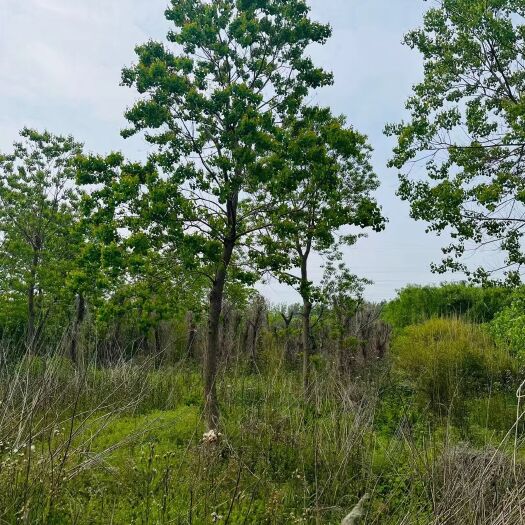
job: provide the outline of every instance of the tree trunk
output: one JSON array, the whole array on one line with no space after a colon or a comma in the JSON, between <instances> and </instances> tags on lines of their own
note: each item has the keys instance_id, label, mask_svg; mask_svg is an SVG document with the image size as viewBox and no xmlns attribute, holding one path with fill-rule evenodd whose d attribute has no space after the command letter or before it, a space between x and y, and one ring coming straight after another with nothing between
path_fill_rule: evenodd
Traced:
<instances>
[{"instance_id":1,"label":"tree trunk","mask_svg":"<svg viewBox=\"0 0 525 525\"><path fill-rule=\"evenodd\" d=\"M285 362L290 365L293 361L293 358L291 344L290 335L289 331L291 322L294 316L294 312L292 311L287 315L281 311L280 313L285 325Z\"/></svg>"},{"instance_id":2,"label":"tree trunk","mask_svg":"<svg viewBox=\"0 0 525 525\"><path fill-rule=\"evenodd\" d=\"M224 244L222 261L216 275L210 292L209 299L208 338L204 362L204 389L206 422L209 430L217 430L219 421L219 410L216 389L216 384L218 364L218 358L220 351L220 323L225 283L226 281L227 269L231 260L234 246L234 240L226 240Z\"/></svg>"},{"instance_id":3,"label":"tree trunk","mask_svg":"<svg viewBox=\"0 0 525 525\"><path fill-rule=\"evenodd\" d=\"M346 373L348 368L348 360L349 356L344 354L347 354L345 346L345 339L347 324L344 314L340 311L336 305L333 306L337 313L337 336L338 334L337 343L337 364L339 373L342 375Z\"/></svg>"},{"instance_id":4,"label":"tree trunk","mask_svg":"<svg viewBox=\"0 0 525 525\"><path fill-rule=\"evenodd\" d=\"M251 342L250 346L251 360L252 365L255 371L257 368L257 344L258 330L257 319L252 325Z\"/></svg>"},{"instance_id":5,"label":"tree trunk","mask_svg":"<svg viewBox=\"0 0 525 525\"><path fill-rule=\"evenodd\" d=\"M219 410L216 389L216 384L218 364L218 356L220 352L220 322L227 272L230 264L237 239L237 221L238 193L233 193L228 199L226 205L228 230L223 242L222 258L216 271L209 297L208 338L204 362L204 389L205 413L208 430L217 430L219 422Z\"/></svg>"},{"instance_id":6,"label":"tree trunk","mask_svg":"<svg viewBox=\"0 0 525 525\"><path fill-rule=\"evenodd\" d=\"M73 363L76 364L78 363L78 345L82 324L84 320L85 316L85 299L82 293L79 293L76 298L76 308L75 317L72 329L70 345L70 357Z\"/></svg>"},{"instance_id":7,"label":"tree trunk","mask_svg":"<svg viewBox=\"0 0 525 525\"><path fill-rule=\"evenodd\" d=\"M338 336L338 346L337 350L338 356L337 360L338 362L338 370L341 375L345 374L346 369L346 365L344 357L344 337L342 331L343 330L340 330Z\"/></svg>"},{"instance_id":8,"label":"tree trunk","mask_svg":"<svg viewBox=\"0 0 525 525\"><path fill-rule=\"evenodd\" d=\"M311 317L312 305L310 295L310 284L308 278L308 259L310 251L310 245L309 243L305 252L306 253L299 252L301 257L301 278L300 291L303 301L303 320L302 335L303 357L303 385L304 393L307 394L310 386L310 356L312 352L311 343Z\"/></svg>"},{"instance_id":9,"label":"tree trunk","mask_svg":"<svg viewBox=\"0 0 525 525\"><path fill-rule=\"evenodd\" d=\"M307 299L303 299L303 322L302 335L303 357L303 385L305 393L308 392L310 384L310 358L312 349L311 348L311 339L310 335L311 327L311 319L312 303Z\"/></svg>"},{"instance_id":10,"label":"tree trunk","mask_svg":"<svg viewBox=\"0 0 525 525\"><path fill-rule=\"evenodd\" d=\"M190 359L195 359L195 344L197 333L197 326L195 320L194 313L191 311L189 311L186 316L187 332L186 351L185 349L186 356Z\"/></svg>"},{"instance_id":11,"label":"tree trunk","mask_svg":"<svg viewBox=\"0 0 525 525\"><path fill-rule=\"evenodd\" d=\"M223 360L228 357L228 339L229 321L230 313L228 304L226 307L223 304L220 332L220 348L219 359Z\"/></svg>"},{"instance_id":12,"label":"tree trunk","mask_svg":"<svg viewBox=\"0 0 525 525\"><path fill-rule=\"evenodd\" d=\"M164 358L162 344L161 331L161 327L160 320L158 320L155 325L153 330L155 350L154 360L155 368L162 363Z\"/></svg>"},{"instance_id":13,"label":"tree trunk","mask_svg":"<svg viewBox=\"0 0 525 525\"><path fill-rule=\"evenodd\" d=\"M219 411L216 391L217 363L220 350L220 341L219 336L223 294L224 288L225 272L220 272L215 281L209 296L209 305L208 338L204 366L204 386L206 421L209 429L213 430L217 429L219 418Z\"/></svg>"},{"instance_id":14,"label":"tree trunk","mask_svg":"<svg viewBox=\"0 0 525 525\"><path fill-rule=\"evenodd\" d=\"M241 351L240 343L241 337L240 331L242 320L242 316L238 310L234 310L232 321L232 339L230 347L231 349L231 358L238 358Z\"/></svg>"},{"instance_id":15,"label":"tree trunk","mask_svg":"<svg viewBox=\"0 0 525 525\"><path fill-rule=\"evenodd\" d=\"M241 350L243 354L249 353L248 352L248 342L250 333L251 325L250 321L246 318L241 344Z\"/></svg>"},{"instance_id":16,"label":"tree trunk","mask_svg":"<svg viewBox=\"0 0 525 525\"><path fill-rule=\"evenodd\" d=\"M258 369L257 364L257 348L258 336L263 324L263 312L259 308L260 305L257 305L254 318L252 324L252 329L251 352L251 357L253 366L256 371Z\"/></svg>"},{"instance_id":17,"label":"tree trunk","mask_svg":"<svg viewBox=\"0 0 525 525\"><path fill-rule=\"evenodd\" d=\"M34 248L30 274L30 280L28 288L28 315L27 338L27 349L32 354L34 353L36 345L36 329L35 325L36 321L35 293L36 285L36 275L39 262L39 250L35 249Z\"/></svg>"},{"instance_id":18,"label":"tree trunk","mask_svg":"<svg viewBox=\"0 0 525 525\"><path fill-rule=\"evenodd\" d=\"M292 342L287 328L285 335L285 362L289 365L293 364L294 358L292 348Z\"/></svg>"}]
</instances>

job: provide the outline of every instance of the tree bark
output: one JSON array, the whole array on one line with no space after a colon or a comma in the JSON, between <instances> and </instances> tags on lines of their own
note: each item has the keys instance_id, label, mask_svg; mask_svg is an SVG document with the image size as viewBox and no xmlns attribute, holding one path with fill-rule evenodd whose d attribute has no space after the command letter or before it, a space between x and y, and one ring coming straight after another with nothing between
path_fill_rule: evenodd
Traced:
<instances>
[{"instance_id":1,"label":"tree bark","mask_svg":"<svg viewBox=\"0 0 525 525\"><path fill-rule=\"evenodd\" d=\"M228 357L228 344L227 340L228 336L229 320L230 314L229 307L223 305L222 310L221 324L220 331L220 347L219 359L223 360Z\"/></svg>"},{"instance_id":2,"label":"tree bark","mask_svg":"<svg viewBox=\"0 0 525 525\"><path fill-rule=\"evenodd\" d=\"M72 330L70 345L70 357L73 363L76 364L78 363L78 345L82 324L84 320L85 316L85 299L82 293L79 293L76 298L76 308L75 317L73 325Z\"/></svg>"},{"instance_id":3,"label":"tree bark","mask_svg":"<svg viewBox=\"0 0 525 525\"><path fill-rule=\"evenodd\" d=\"M347 344L344 342L348 333L349 318L336 303L332 306L336 312L337 316L337 365L339 374L343 375L347 373L349 369L349 362L350 356L348 352Z\"/></svg>"},{"instance_id":4,"label":"tree bark","mask_svg":"<svg viewBox=\"0 0 525 525\"><path fill-rule=\"evenodd\" d=\"M197 333L197 327L195 321L194 313L191 311L189 311L186 316L187 330L187 338L185 354L190 359L195 359L195 344Z\"/></svg>"},{"instance_id":5,"label":"tree bark","mask_svg":"<svg viewBox=\"0 0 525 525\"><path fill-rule=\"evenodd\" d=\"M302 335L303 357L303 385L305 393L308 392L310 385L310 367L311 345L310 332L312 303L308 300L303 300L303 324Z\"/></svg>"},{"instance_id":6,"label":"tree bark","mask_svg":"<svg viewBox=\"0 0 525 525\"><path fill-rule=\"evenodd\" d=\"M306 253L302 255L301 272L301 284L300 288L303 301L303 320L302 335L303 357L303 385L304 393L307 394L310 387L310 357L312 352L311 343L311 317L312 305L310 297L310 284L308 280L308 272L307 266L310 247L308 246Z\"/></svg>"},{"instance_id":7,"label":"tree bark","mask_svg":"<svg viewBox=\"0 0 525 525\"><path fill-rule=\"evenodd\" d=\"M35 248L33 251L33 255L30 273L30 280L28 288L28 315L27 338L27 349L32 354L34 353L36 345L36 329L35 325L36 321L35 293L36 287L36 276L40 255L39 250Z\"/></svg>"},{"instance_id":8,"label":"tree bark","mask_svg":"<svg viewBox=\"0 0 525 525\"><path fill-rule=\"evenodd\" d=\"M341 375L345 374L346 368L346 361L344 358L345 356L344 337L343 333L341 329L339 329L338 338L338 347L337 351L338 355L337 362L338 360L338 370Z\"/></svg>"},{"instance_id":9,"label":"tree bark","mask_svg":"<svg viewBox=\"0 0 525 525\"><path fill-rule=\"evenodd\" d=\"M217 276L213 284L209 297L208 339L204 365L204 388L206 421L209 430L216 429L218 425L219 417L219 412L216 388L217 364L220 347L219 333L220 331L220 320L225 278L225 271L220 271Z\"/></svg>"},{"instance_id":10,"label":"tree bark","mask_svg":"<svg viewBox=\"0 0 525 525\"><path fill-rule=\"evenodd\" d=\"M292 311L287 315L283 312L279 312L284 322L285 328L285 362L290 365L293 361L293 357L292 353L290 335L289 331L291 322L294 316L294 312Z\"/></svg>"},{"instance_id":11,"label":"tree bark","mask_svg":"<svg viewBox=\"0 0 525 525\"><path fill-rule=\"evenodd\" d=\"M206 422L209 430L217 430L219 421L219 410L216 389L216 383L218 364L218 356L220 352L220 322L222 309L224 290L228 267L232 256L234 245L233 239L227 239L224 243L222 260L215 276L209 297L208 339L204 362L204 390Z\"/></svg>"},{"instance_id":12,"label":"tree bark","mask_svg":"<svg viewBox=\"0 0 525 525\"><path fill-rule=\"evenodd\" d=\"M160 320L158 320L155 325L153 330L155 349L155 354L154 359L155 367L162 363L164 358L162 344L161 331L161 327Z\"/></svg>"}]
</instances>

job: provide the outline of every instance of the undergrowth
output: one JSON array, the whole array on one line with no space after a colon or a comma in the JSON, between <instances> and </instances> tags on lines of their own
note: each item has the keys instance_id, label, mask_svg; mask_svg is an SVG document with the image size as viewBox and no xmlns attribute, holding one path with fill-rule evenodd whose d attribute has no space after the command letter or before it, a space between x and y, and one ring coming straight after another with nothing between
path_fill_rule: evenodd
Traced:
<instances>
[{"instance_id":1,"label":"undergrowth","mask_svg":"<svg viewBox=\"0 0 525 525\"><path fill-rule=\"evenodd\" d=\"M340 378L327 363L318 362L310 396L304 399L300 374L280 365L277 349L268 343L257 369L232 364L222 372L219 393L222 417L221 435L204 438L200 374L197 365L186 362L171 368L156 369L149 363L124 362L108 368L87 364L76 369L60 357L27 357L15 363L5 358L0 379L0 523L105 524L198 524L217 523L242 524L339 523L364 494L369 494L363 524L435 524L519 523L525 479L520 436L515 442L516 399L512 390L519 374L517 362L493 349L483 330L457 321L433 321L405 330L395 341L391 359Z\"/></svg>"}]
</instances>

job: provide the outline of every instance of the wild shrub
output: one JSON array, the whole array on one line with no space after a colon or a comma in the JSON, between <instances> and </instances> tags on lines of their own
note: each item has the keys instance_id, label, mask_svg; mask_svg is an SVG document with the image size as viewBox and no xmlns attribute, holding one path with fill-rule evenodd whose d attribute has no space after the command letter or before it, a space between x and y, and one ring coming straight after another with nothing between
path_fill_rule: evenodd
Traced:
<instances>
[{"instance_id":1,"label":"wild shrub","mask_svg":"<svg viewBox=\"0 0 525 525\"><path fill-rule=\"evenodd\" d=\"M520 289L514 293L511 305L499 312L490 325L491 332L496 341L499 346L508 350L514 355L518 357L522 360L525 358L525 290Z\"/></svg>"},{"instance_id":2,"label":"wild shrub","mask_svg":"<svg viewBox=\"0 0 525 525\"><path fill-rule=\"evenodd\" d=\"M432 408L441 411L450 409L454 401L458 402L464 398L504 387L516 372L516 362L503 350L497 347L488 333L483 327L467 323L457 319L433 319L422 324L408 327L394 339L392 350L396 369L411 383L424 402L429 403Z\"/></svg>"}]
</instances>

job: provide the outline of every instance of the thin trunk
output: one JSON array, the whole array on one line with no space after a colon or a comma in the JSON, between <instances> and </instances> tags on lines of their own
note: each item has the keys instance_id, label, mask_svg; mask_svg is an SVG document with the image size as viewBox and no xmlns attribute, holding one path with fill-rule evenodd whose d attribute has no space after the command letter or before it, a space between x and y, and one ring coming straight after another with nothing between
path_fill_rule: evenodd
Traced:
<instances>
[{"instance_id":1,"label":"thin trunk","mask_svg":"<svg viewBox=\"0 0 525 525\"><path fill-rule=\"evenodd\" d=\"M209 311L207 348L205 356L204 369L204 387L206 419L209 430L217 429L219 418L219 410L216 389L216 383L218 363L218 357L220 350L220 322L225 278L226 274L224 270L218 273L209 296Z\"/></svg>"},{"instance_id":2,"label":"thin trunk","mask_svg":"<svg viewBox=\"0 0 525 525\"><path fill-rule=\"evenodd\" d=\"M263 325L264 319L264 312L260 304L256 304L255 315L252 324L252 328L251 353L251 357L254 368L256 370L258 369L257 364L257 345L259 333Z\"/></svg>"},{"instance_id":3,"label":"thin trunk","mask_svg":"<svg viewBox=\"0 0 525 525\"><path fill-rule=\"evenodd\" d=\"M153 331L155 350L154 361L155 367L162 363L163 359L163 353L161 333L160 326L160 321L157 321L154 327Z\"/></svg>"},{"instance_id":4,"label":"thin trunk","mask_svg":"<svg viewBox=\"0 0 525 525\"><path fill-rule=\"evenodd\" d=\"M229 323L230 312L228 306L227 308L223 307L222 310L223 314L222 315L220 333L220 350L219 359L224 359L228 354L228 343L227 343Z\"/></svg>"},{"instance_id":5,"label":"thin trunk","mask_svg":"<svg viewBox=\"0 0 525 525\"><path fill-rule=\"evenodd\" d=\"M346 373L348 368L348 361L347 363L349 357L346 353L345 343L345 339L347 324L346 317L344 313L338 307L336 303L333 307L337 314L337 364L339 373L342 375Z\"/></svg>"},{"instance_id":6,"label":"thin trunk","mask_svg":"<svg viewBox=\"0 0 525 525\"><path fill-rule=\"evenodd\" d=\"M248 343L250 332L251 324L249 320L246 320L242 337L241 348L242 353L244 354L248 352Z\"/></svg>"},{"instance_id":7,"label":"thin trunk","mask_svg":"<svg viewBox=\"0 0 525 525\"><path fill-rule=\"evenodd\" d=\"M285 361L287 364L291 364L293 360L292 350L291 345L290 335L289 331L291 322L294 316L294 312L292 311L287 315L281 311L281 316L284 322L285 328Z\"/></svg>"},{"instance_id":8,"label":"thin trunk","mask_svg":"<svg viewBox=\"0 0 525 525\"><path fill-rule=\"evenodd\" d=\"M34 353L36 345L36 330L35 326L36 320L35 294L36 286L36 275L39 262L39 250L34 248L30 274L30 280L28 290L28 316L27 339L27 346L28 350L31 354Z\"/></svg>"},{"instance_id":9,"label":"thin trunk","mask_svg":"<svg viewBox=\"0 0 525 525\"><path fill-rule=\"evenodd\" d=\"M308 268L307 268L309 252L309 246L306 251L302 256L301 271L301 293L303 300L303 320L302 335L303 357L303 387L305 394L308 393L310 385L310 357L312 352L311 343L311 318L312 304L310 298L310 284L308 280Z\"/></svg>"},{"instance_id":10,"label":"thin trunk","mask_svg":"<svg viewBox=\"0 0 525 525\"><path fill-rule=\"evenodd\" d=\"M187 338L185 354L190 359L195 359L195 344L197 333L197 326L195 320L194 314L192 311L188 311L186 319L187 327Z\"/></svg>"},{"instance_id":11,"label":"thin trunk","mask_svg":"<svg viewBox=\"0 0 525 525\"><path fill-rule=\"evenodd\" d=\"M257 320L253 323L252 330L251 352L251 357L252 363L255 369L257 369L257 348L258 326L258 320Z\"/></svg>"},{"instance_id":12,"label":"thin trunk","mask_svg":"<svg viewBox=\"0 0 525 525\"><path fill-rule=\"evenodd\" d=\"M310 332L311 330L311 318L312 304L308 299L304 299L303 304L303 324L302 335L303 357L303 385L305 393L308 392L310 385L310 357L312 352Z\"/></svg>"},{"instance_id":13,"label":"thin trunk","mask_svg":"<svg viewBox=\"0 0 525 525\"><path fill-rule=\"evenodd\" d=\"M238 357L240 353L240 330L242 321L242 317L239 312L235 310L233 315L232 324L233 329L232 330L232 339L230 347L231 349L231 357Z\"/></svg>"},{"instance_id":14,"label":"thin trunk","mask_svg":"<svg viewBox=\"0 0 525 525\"><path fill-rule=\"evenodd\" d=\"M78 345L82 324L84 320L85 316L85 299L82 293L79 293L76 298L76 308L75 317L73 325L72 330L70 345L70 357L73 363L78 364Z\"/></svg>"},{"instance_id":15,"label":"thin trunk","mask_svg":"<svg viewBox=\"0 0 525 525\"><path fill-rule=\"evenodd\" d=\"M109 362L113 362L118 357L120 358L122 353L121 349L122 347L121 343L122 335L122 318L120 317L116 320L116 324L113 341L108 347L107 358Z\"/></svg>"},{"instance_id":16,"label":"thin trunk","mask_svg":"<svg viewBox=\"0 0 525 525\"><path fill-rule=\"evenodd\" d=\"M228 233L223 242L223 251L221 260L216 271L209 297L208 339L204 362L204 389L205 413L208 430L217 430L219 422L219 409L216 390L216 384L218 364L218 356L220 352L220 321L227 274L237 239L237 219L238 193L230 196L226 204Z\"/></svg>"},{"instance_id":17,"label":"thin trunk","mask_svg":"<svg viewBox=\"0 0 525 525\"><path fill-rule=\"evenodd\" d=\"M345 373L346 369L346 365L344 357L344 337L342 331L343 330L340 330L338 336L337 350L338 354L338 369L340 374L342 375Z\"/></svg>"},{"instance_id":18,"label":"thin trunk","mask_svg":"<svg viewBox=\"0 0 525 525\"><path fill-rule=\"evenodd\" d=\"M292 348L292 342L289 334L288 329L286 329L285 338L285 362L290 365L293 363L294 359Z\"/></svg>"},{"instance_id":19,"label":"thin trunk","mask_svg":"<svg viewBox=\"0 0 525 525\"><path fill-rule=\"evenodd\" d=\"M138 318L140 321L137 328L138 332L136 342L137 340L137 347L136 351L143 355L147 355L150 354L148 337L149 335L149 328L145 327L142 322L143 316L143 309L142 305L139 305L138 310Z\"/></svg>"}]
</instances>

